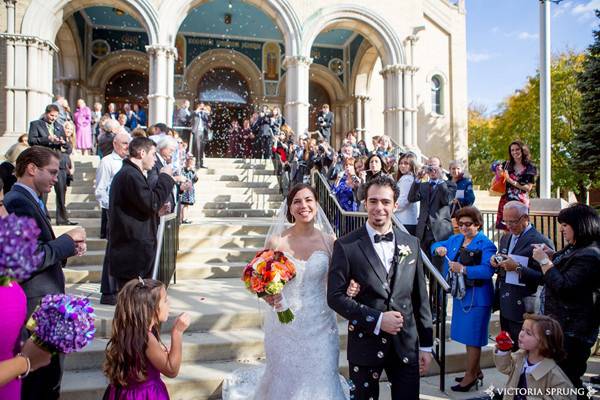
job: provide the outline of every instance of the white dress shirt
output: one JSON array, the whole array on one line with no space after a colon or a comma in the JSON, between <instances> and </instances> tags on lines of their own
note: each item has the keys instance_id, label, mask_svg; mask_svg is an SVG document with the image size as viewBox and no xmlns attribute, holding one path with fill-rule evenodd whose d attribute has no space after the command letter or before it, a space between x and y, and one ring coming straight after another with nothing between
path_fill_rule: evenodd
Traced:
<instances>
[{"instance_id":1,"label":"white dress shirt","mask_svg":"<svg viewBox=\"0 0 600 400\"><path fill-rule=\"evenodd\" d=\"M123 160L115 151L102 158L97 170L96 177L95 196L102 209L109 209L109 194L110 186L115 175L118 173L122 166Z\"/></svg>"}]
</instances>

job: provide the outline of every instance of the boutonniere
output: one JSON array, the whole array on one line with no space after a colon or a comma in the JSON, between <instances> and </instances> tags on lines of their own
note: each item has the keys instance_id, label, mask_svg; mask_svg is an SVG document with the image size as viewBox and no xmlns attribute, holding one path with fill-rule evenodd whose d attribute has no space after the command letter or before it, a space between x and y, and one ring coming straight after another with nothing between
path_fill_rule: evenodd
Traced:
<instances>
[{"instance_id":1,"label":"boutonniere","mask_svg":"<svg viewBox=\"0 0 600 400\"><path fill-rule=\"evenodd\" d=\"M406 257L413 253L408 245L398 245L398 250L399 262L402 262L405 257Z\"/></svg>"}]
</instances>

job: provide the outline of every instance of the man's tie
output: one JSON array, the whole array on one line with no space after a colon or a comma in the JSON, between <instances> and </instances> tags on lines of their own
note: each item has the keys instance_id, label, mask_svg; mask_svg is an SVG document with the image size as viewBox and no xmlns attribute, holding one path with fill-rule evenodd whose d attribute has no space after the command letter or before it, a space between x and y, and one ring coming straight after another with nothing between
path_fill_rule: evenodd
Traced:
<instances>
[{"instance_id":1,"label":"man's tie","mask_svg":"<svg viewBox=\"0 0 600 400\"><path fill-rule=\"evenodd\" d=\"M376 234L374 236L374 243L378 243L382 241L387 241L391 242L394 240L393 233L391 231L386 234L382 235Z\"/></svg>"}]
</instances>

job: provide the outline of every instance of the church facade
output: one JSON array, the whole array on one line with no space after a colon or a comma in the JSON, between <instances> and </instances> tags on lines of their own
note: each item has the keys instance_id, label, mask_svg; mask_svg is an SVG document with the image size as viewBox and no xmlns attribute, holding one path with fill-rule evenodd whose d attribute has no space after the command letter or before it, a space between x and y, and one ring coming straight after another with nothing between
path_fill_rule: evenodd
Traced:
<instances>
[{"instance_id":1,"label":"church facade","mask_svg":"<svg viewBox=\"0 0 600 400\"><path fill-rule=\"evenodd\" d=\"M174 108L185 100L209 103L224 127L235 118L240 122L261 105L279 106L295 134L314 130L317 110L326 103L335 114L332 141L340 144L346 132L355 129L368 143L372 136L386 134L399 144L427 155L438 155L446 162L451 159L467 160L467 93L465 0L384 0L380 1L346 0L121 0L3 0L0 18L0 149L4 150L26 131L30 121L39 118L45 106L58 94L65 96L72 108L78 98L83 98L89 106L96 102L107 104L137 103L148 112L149 123L165 122L171 126Z\"/></svg>"}]
</instances>

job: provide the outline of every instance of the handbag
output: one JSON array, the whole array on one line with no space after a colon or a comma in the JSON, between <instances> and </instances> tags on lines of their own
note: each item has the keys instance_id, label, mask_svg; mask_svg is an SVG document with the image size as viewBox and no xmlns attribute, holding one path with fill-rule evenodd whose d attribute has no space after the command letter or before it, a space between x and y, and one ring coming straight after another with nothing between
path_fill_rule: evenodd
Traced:
<instances>
[{"instance_id":1,"label":"handbag","mask_svg":"<svg viewBox=\"0 0 600 400\"><path fill-rule=\"evenodd\" d=\"M504 174L499 175L496 173L492 179L490 186L489 193L490 196L502 196L506 191L506 178ZM506 161L503 167L505 172L507 164Z\"/></svg>"},{"instance_id":2,"label":"handbag","mask_svg":"<svg viewBox=\"0 0 600 400\"><path fill-rule=\"evenodd\" d=\"M469 250L465 248L461 248L458 254L458 261L464 266L472 266L481 264L482 252L481 250ZM486 280L474 279L469 279L465 277L465 287L476 287L483 286Z\"/></svg>"}]
</instances>

